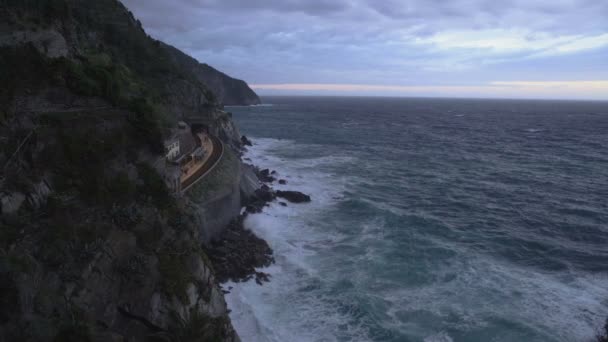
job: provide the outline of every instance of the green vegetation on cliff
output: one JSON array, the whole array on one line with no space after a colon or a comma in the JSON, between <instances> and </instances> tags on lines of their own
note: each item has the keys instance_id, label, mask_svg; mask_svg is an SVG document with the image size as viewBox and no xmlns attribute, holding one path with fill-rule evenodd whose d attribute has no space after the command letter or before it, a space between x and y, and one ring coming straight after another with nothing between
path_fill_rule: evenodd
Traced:
<instances>
[{"instance_id":1,"label":"green vegetation on cliff","mask_svg":"<svg viewBox=\"0 0 608 342\"><path fill-rule=\"evenodd\" d=\"M213 94L167 51L166 46L148 36L128 10L117 0L0 0L0 140L0 165L4 166L0 178L0 340L29 341L103 341L111 340L231 341L235 336L227 317L227 311L207 258L200 244L197 213L189 212L187 203L170 195L159 171L162 167L163 138L167 129L185 116L205 116L212 129L220 130L225 121L215 123L219 104Z\"/></svg>"}]
</instances>

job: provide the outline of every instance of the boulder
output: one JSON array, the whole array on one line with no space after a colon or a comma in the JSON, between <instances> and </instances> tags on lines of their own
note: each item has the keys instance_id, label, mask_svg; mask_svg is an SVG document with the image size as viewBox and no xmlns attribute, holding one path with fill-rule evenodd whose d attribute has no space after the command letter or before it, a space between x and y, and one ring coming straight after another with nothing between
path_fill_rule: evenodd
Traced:
<instances>
[{"instance_id":1,"label":"boulder","mask_svg":"<svg viewBox=\"0 0 608 342\"><path fill-rule=\"evenodd\" d=\"M255 197L260 200L264 202L268 202L273 201L276 197L272 190L267 187L265 188L263 187L255 191Z\"/></svg>"},{"instance_id":2,"label":"boulder","mask_svg":"<svg viewBox=\"0 0 608 342\"><path fill-rule=\"evenodd\" d=\"M241 142L243 146L253 146L252 142L244 135L241 138Z\"/></svg>"},{"instance_id":3,"label":"boulder","mask_svg":"<svg viewBox=\"0 0 608 342\"><path fill-rule=\"evenodd\" d=\"M292 203L304 203L311 202L311 198L310 196L297 191L276 191L276 196L279 197L283 198Z\"/></svg>"},{"instance_id":4,"label":"boulder","mask_svg":"<svg viewBox=\"0 0 608 342\"><path fill-rule=\"evenodd\" d=\"M264 182L270 183L276 180L271 174L270 170L268 169L264 169L260 171L259 170L258 176L261 181Z\"/></svg>"},{"instance_id":5,"label":"boulder","mask_svg":"<svg viewBox=\"0 0 608 342\"><path fill-rule=\"evenodd\" d=\"M256 268L266 267L274 263L273 252L265 240L258 237L252 232L243 227L243 217L241 216L231 222L221 236L211 242L207 249L207 253L214 267L216 276L221 283L231 280L236 282L248 280L254 278L258 284L269 281L269 275L262 272L256 271Z\"/></svg>"},{"instance_id":6,"label":"boulder","mask_svg":"<svg viewBox=\"0 0 608 342\"><path fill-rule=\"evenodd\" d=\"M277 182L282 185L288 184L287 183L287 181L285 179L281 179Z\"/></svg>"}]
</instances>

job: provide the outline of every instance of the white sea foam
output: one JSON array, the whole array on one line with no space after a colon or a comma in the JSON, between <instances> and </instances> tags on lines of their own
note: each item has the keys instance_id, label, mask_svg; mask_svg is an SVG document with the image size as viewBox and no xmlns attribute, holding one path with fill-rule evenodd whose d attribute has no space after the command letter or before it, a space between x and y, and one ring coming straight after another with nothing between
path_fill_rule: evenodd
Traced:
<instances>
[{"instance_id":1,"label":"white sea foam","mask_svg":"<svg viewBox=\"0 0 608 342\"><path fill-rule=\"evenodd\" d=\"M443 332L430 336L429 336L424 339L424 342L453 342L453 340L447 333Z\"/></svg>"},{"instance_id":2,"label":"white sea foam","mask_svg":"<svg viewBox=\"0 0 608 342\"><path fill-rule=\"evenodd\" d=\"M322 166L351 161L348 157L335 157L327 156L304 159L290 159L288 164L280 156L282 152L292 153L294 149L307 148L288 140L254 139L254 146L250 148L245 157L251 159L257 166L278 171L279 177L289 180L287 185L274 184L275 188L301 191L312 196L312 204L289 204L286 208L274 202L260 214L250 215L244 225L269 242L274 251L276 263L262 271L271 274L271 281L261 286L252 281L238 284L228 283L222 287L231 291L226 297L231 312L230 317L244 342L323 341L338 341L337 331L341 330L355 340L366 340L362 328L350 324L348 315L340 312L314 291L319 281L316 268L311 262L318 250L341 239L340 235L319 231L315 224L315 217L335 204L343 197L344 185L338 178L321 170Z\"/></svg>"},{"instance_id":3,"label":"white sea foam","mask_svg":"<svg viewBox=\"0 0 608 342\"><path fill-rule=\"evenodd\" d=\"M414 312L428 312L437 317L445 317L456 312L460 318L459 327L465 330L488 326L495 317L508 317L538 333L550 332L551 336L561 336L560 341L583 341L591 339L602 322L598 320L598 313L605 312L608 289L605 285L608 281L605 275L591 276L587 274L572 274L566 279L509 264L488 258L483 260L473 259L464 261L460 264L450 264L436 272L437 277L451 280L417 288L400 288L396 287L381 294L384 300L393 304L387 313L391 318L390 326L407 332L408 326L403 324L399 317L403 310ZM429 336L427 341L442 341L442 334ZM509 340L503 336L496 341Z\"/></svg>"},{"instance_id":4,"label":"white sea foam","mask_svg":"<svg viewBox=\"0 0 608 342\"><path fill-rule=\"evenodd\" d=\"M545 131L544 129L536 128L529 128L525 130L526 132L531 133L537 133Z\"/></svg>"},{"instance_id":5,"label":"white sea foam","mask_svg":"<svg viewBox=\"0 0 608 342\"><path fill-rule=\"evenodd\" d=\"M437 249L450 250L458 256L446 259L445 264L431 264L436 261L431 254L429 260L419 259L398 266L390 265L383 251L417 248L392 241L385 234L386 219L382 215L360 220L353 229L358 234L342 235L339 229L324 229L328 223L320 221L324 214L341 204L353 183L361 183L359 179L346 179L331 173L331 166L357 162L348 156L319 156L312 158L287 158L282 156L297 156L297 150L319 149L314 145L299 145L290 140L254 139L254 145L246 155L258 166L279 171L279 177L289 180L287 185L274 184L277 189L293 189L312 195L313 203L283 207L274 202L260 214L250 215L244 225L269 242L275 253L276 263L263 271L272 275L271 282L260 286L253 282L223 285L232 292L226 296L233 322L243 342L312 341L370 341L369 327L353 318L357 314L347 302L341 309L339 295L327 288L327 278L342 271L333 264L327 265L319 264L319 260L327 262L327 251L335 248L352 253L361 267L346 277L358 291L366 291L365 286L359 290L360 282L369 282L374 288L373 292L361 294L368 300L382 306L377 325L388 331L425 342L452 342L455 337L438 323L438 328L423 326L415 319L422 313L439 322L446 322L460 332L483 331L502 319L521 326L517 331L526 329L537 336L547 336L547 340L555 341L588 340L602 324L599 320L607 314L608 279L606 275L563 273L559 276L490 257L434 236L415 236L421 232L407 232L412 244L422 241ZM405 272L422 264L429 263L427 272L432 279L427 284L407 286L400 278L371 279L364 265L378 268L387 267ZM359 199L365 205L398 216L411 213L386 203ZM497 337L496 341L521 340L521 335ZM353 257L336 255L335 259Z\"/></svg>"},{"instance_id":6,"label":"white sea foam","mask_svg":"<svg viewBox=\"0 0 608 342\"><path fill-rule=\"evenodd\" d=\"M224 107L228 109L231 108L237 108L256 107L272 107L275 105L273 104L268 104L262 103L262 104L244 105L228 105Z\"/></svg>"}]
</instances>

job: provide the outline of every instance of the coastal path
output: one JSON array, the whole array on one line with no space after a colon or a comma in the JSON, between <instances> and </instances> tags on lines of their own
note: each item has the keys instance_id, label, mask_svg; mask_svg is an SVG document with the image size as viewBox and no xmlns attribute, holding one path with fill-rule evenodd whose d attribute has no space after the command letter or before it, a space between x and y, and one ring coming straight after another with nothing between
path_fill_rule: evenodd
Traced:
<instances>
[{"instance_id":1,"label":"coastal path","mask_svg":"<svg viewBox=\"0 0 608 342\"><path fill-rule=\"evenodd\" d=\"M181 180L181 192L184 193L197 183L213 170L220 161L224 153L224 145L218 138L212 135L209 135L210 145L205 147L211 151L204 160L200 162L188 172L188 174Z\"/></svg>"}]
</instances>

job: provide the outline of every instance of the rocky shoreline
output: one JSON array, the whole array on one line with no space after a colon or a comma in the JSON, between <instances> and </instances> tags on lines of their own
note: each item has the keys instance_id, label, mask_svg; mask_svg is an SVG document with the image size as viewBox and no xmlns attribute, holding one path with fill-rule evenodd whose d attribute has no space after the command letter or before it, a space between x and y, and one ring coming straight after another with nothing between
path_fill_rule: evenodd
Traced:
<instances>
[{"instance_id":1,"label":"rocky shoreline","mask_svg":"<svg viewBox=\"0 0 608 342\"><path fill-rule=\"evenodd\" d=\"M274 263L273 250L266 241L244 227L244 222L248 215L261 213L266 206L270 203L280 198L292 203L306 203L312 200L310 196L297 191L284 191L272 189L272 183L276 181L280 184L287 184L287 180L277 179L278 173L267 169L260 169L255 166L251 165L260 185L253 195L243 201L244 211L227 226L219 236L211 240L206 247L207 253L211 261L217 278L220 283L225 283L229 281L238 282L244 282L254 279L259 286L270 280L270 275L256 269L267 267ZM253 146L252 142L243 135L243 152L246 152L246 146ZM279 201L280 205L287 206L287 202Z\"/></svg>"}]
</instances>

